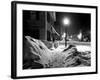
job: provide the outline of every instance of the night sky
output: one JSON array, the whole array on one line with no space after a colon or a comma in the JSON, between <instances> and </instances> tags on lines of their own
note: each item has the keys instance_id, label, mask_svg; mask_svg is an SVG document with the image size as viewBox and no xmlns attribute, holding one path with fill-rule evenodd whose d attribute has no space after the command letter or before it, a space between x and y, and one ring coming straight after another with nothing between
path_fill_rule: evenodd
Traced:
<instances>
[{"instance_id":1,"label":"night sky","mask_svg":"<svg viewBox=\"0 0 100 80\"><path fill-rule=\"evenodd\" d=\"M90 26L91 28L90 24L91 26L91 21L90 23L91 19L90 20L91 16L90 14L80 13L68 13L60 12L56 12L56 27L57 25L62 28L67 27L67 31L69 35L76 34L78 34L80 31L81 30L83 34L87 34L85 33L90 32ZM63 19L66 17L69 18L70 21L70 25L69 26L65 26L63 23Z\"/></svg>"}]
</instances>

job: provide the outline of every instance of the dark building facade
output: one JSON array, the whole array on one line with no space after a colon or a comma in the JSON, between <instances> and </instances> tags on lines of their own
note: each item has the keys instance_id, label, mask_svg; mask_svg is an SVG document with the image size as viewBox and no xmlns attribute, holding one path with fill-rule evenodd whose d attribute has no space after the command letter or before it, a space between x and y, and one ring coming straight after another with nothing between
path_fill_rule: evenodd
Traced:
<instances>
[{"instance_id":1,"label":"dark building facade","mask_svg":"<svg viewBox=\"0 0 100 80\"><path fill-rule=\"evenodd\" d=\"M54 26L54 22L56 21L56 17L55 12L51 12L37 11L25 11L27 10L23 11L23 35L26 36L30 36L37 39L44 40L49 40L50 36L50 28Z\"/></svg>"}]
</instances>

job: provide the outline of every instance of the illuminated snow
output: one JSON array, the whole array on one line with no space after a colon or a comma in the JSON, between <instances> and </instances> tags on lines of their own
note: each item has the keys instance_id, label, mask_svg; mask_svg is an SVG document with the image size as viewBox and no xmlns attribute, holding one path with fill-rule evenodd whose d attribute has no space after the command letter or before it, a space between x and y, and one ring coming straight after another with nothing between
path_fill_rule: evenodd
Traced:
<instances>
[{"instance_id":1,"label":"illuminated snow","mask_svg":"<svg viewBox=\"0 0 100 80\"><path fill-rule=\"evenodd\" d=\"M87 51L91 51L91 47L89 46L82 45L78 45L77 47L76 45L77 50L81 52Z\"/></svg>"}]
</instances>

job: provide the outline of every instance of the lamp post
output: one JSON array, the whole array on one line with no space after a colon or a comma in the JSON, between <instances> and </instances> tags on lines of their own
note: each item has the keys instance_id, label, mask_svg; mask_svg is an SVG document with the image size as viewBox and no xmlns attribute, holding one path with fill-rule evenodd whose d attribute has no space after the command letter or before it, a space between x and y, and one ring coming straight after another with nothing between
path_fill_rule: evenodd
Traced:
<instances>
[{"instance_id":1,"label":"lamp post","mask_svg":"<svg viewBox=\"0 0 100 80\"><path fill-rule=\"evenodd\" d=\"M69 17L68 19L67 17L63 19L63 24L65 25L64 29L66 34L65 39L65 48L67 45L67 31L66 30L70 23Z\"/></svg>"}]
</instances>

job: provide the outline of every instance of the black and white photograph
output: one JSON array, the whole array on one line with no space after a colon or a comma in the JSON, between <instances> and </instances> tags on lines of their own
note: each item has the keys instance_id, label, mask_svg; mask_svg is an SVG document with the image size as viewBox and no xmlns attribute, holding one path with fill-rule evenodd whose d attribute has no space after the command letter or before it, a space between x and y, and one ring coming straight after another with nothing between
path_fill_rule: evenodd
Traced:
<instances>
[{"instance_id":1,"label":"black and white photograph","mask_svg":"<svg viewBox=\"0 0 100 80\"><path fill-rule=\"evenodd\" d=\"M31 11L23 10L23 41L23 69L31 69L54 68L58 68L65 67L63 68L72 67L87 67L91 66L91 24L90 14L76 13L59 12L55 12L37 11Z\"/></svg>"},{"instance_id":2,"label":"black and white photograph","mask_svg":"<svg viewBox=\"0 0 100 80\"><path fill-rule=\"evenodd\" d=\"M97 47L96 43L97 39L97 32L96 34L97 26L97 12L97 7L95 6L68 5L39 3L23 2L13 2L12 5L12 33L12 38L13 42L12 49L12 68L13 66L12 72L12 76L13 78L36 77L56 76L65 75L69 75L90 74L97 73Z\"/></svg>"}]
</instances>

